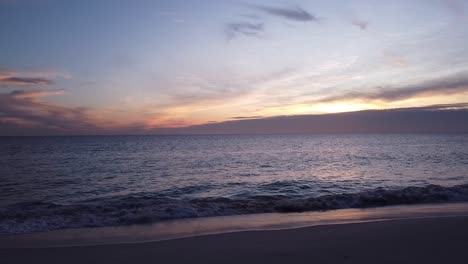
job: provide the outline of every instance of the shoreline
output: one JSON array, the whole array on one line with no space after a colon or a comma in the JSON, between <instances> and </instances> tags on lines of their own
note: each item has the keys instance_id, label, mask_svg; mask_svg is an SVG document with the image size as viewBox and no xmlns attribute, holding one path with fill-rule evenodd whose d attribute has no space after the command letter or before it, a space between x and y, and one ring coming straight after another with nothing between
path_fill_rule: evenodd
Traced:
<instances>
[{"instance_id":1,"label":"shoreline","mask_svg":"<svg viewBox=\"0 0 468 264\"><path fill-rule=\"evenodd\" d=\"M25 248L50 248L113 245L150 243L203 236L229 234L241 232L290 230L320 226L326 226L369 223L378 222L389 222L393 221L459 217L468 217L468 203L464 202L454 203L388 206L384 207L352 209L343 209L317 212L291 213L277 213L242 215L183 219L160 222L144 225L118 226L91 228L66 229L37 233L0 236L0 249Z\"/></svg>"},{"instance_id":2,"label":"shoreline","mask_svg":"<svg viewBox=\"0 0 468 264\"><path fill-rule=\"evenodd\" d=\"M177 263L312 263L464 263L468 257L468 216L463 216L412 219L395 219L391 221L327 225L278 230L249 231L190 237L157 242L101 245L53 248L28 248L0 249L0 257L4 263L14 264L33 263L43 264L64 263L76 264L89 263Z\"/></svg>"},{"instance_id":3,"label":"shoreline","mask_svg":"<svg viewBox=\"0 0 468 264\"><path fill-rule=\"evenodd\" d=\"M468 202L468 184L442 186L440 185L409 186L401 188L376 188L354 192L349 192L324 195L313 197L278 196L274 195L248 197L244 198L196 197L184 199L173 199L166 196L147 196L135 197L125 195L113 197L101 198L68 204L58 204L51 202L34 202L17 203L0 209L3 216L0 220L0 235L36 233L67 229L116 226L127 226L205 217L226 217L249 214L261 214L313 212L329 211L350 208L360 209L404 205L419 205L441 203ZM264 188L300 188L309 186L286 181L284 182L272 182Z\"/></svg>"}]
</instances>

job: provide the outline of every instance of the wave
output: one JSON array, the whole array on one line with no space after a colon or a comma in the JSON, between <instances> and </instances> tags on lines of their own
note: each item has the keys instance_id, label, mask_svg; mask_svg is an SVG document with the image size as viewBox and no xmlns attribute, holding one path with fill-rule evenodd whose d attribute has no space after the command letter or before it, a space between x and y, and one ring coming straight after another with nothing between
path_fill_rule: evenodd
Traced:
<instances>
[{"instance_id":1,"label":"wave","mask_svg":"<svg viewBox=\"0 0 468 264\"><path fill-rule=\"evenodd\" d=\"M66 228L95 227L126 225L148 223L174 219L259 213L316 211L337 209L374 207L394 205L468 201L468 184L449 187L431 185L420 187L408 187L400 189L391 189L379 188L357 193L333 194L316 197L300 198L281 195L269 196L252 196L241 198L227 198L223 197L180 199L175 199L156 194L145 194L107 198L89 200L73 204L65 205L43 202L21 203L8 206L0 209L0 234L15 234L47 231Z\"/></svg>"}]
</instances>

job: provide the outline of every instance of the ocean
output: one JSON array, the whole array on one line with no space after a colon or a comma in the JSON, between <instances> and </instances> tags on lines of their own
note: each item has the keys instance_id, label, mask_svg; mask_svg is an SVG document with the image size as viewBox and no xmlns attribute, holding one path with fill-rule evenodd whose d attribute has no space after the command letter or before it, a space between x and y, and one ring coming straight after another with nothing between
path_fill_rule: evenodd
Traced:
<instances>
[{"instance_id":1,"label":"ocean","mask_svg":"<svg viewBox=\"0 0 468 264\"><path fill-rule=\"evenodd\" d=\"M391 205L468 201L468 135L403 135L395 134L367 135L224 135L202 136L74 136L52 137L0 137L0 234L17 234L68 228L115 226L158 222L173 219L262 213L318 211L345 208L377 207Z\"/></svg>"}]
</instances>

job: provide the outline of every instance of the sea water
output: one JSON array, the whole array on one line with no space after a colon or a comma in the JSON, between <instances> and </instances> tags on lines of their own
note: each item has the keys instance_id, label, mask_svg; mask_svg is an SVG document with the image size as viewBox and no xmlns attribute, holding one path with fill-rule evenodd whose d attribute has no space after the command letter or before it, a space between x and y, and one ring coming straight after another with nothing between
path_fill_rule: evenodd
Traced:
<instances>
[{"instance_id":1,"label":"sea water","mask_svg":"<svg viewBox=\"0 0 468 264\"><path fill-rule=\"evenodd\" d=\"M156 222L171 219L258 213L297 212L349 208L374 207L390 205L460 201L468 201L468 135L224 135L202 136L128 136L0 137L0 234L23 233L73 227L109 226Z\"/></svg>"}]
</instances>

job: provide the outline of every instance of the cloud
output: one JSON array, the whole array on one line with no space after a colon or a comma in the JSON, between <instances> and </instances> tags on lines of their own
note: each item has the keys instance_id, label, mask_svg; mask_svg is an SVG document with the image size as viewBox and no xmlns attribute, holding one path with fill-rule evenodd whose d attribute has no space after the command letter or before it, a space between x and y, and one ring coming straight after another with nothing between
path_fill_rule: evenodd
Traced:
<instances>
[{"instance_id":1,"label":"cloud","mask_svg":"<svg viewBox=\"0 0 468 264\"><path fill-rule=\"evenodd\" d=\"M2 77L0 74L0 87L4 87L23 86L45 86L52 85L53 81L48 79L42 78L22 77L13 77L15 76L9 77Z\"/></svg>"},{"instance_id":2,"label":"cloud","mask_svg":"<svg viewBox=\"0 0 468 264\"><path fill-rule=\"evenodd\" d=\"M464 16L465 13L463 5L461 1L457 0L443 0L443 1L447 7L448 8L456 15L459 16Z\"/></svg>"},{"instance_id":3,"label":"cloud","mask_svg":"<svg viewBox=\"0 0 468 264\"><path fill-rule=\"evenodd\" d=\"M265 24L262 17L256 14L242 14L243 20L251 20L247 22L236 22L227 24L225 32L228 40L230 40L240 35L252 37L256 37L260 35L264 32L265 28ZM300 7L275 7L263 5L252 5L248 4L247 6L252 10L259 11L263 13L268 15L282 18L288 20L299 22L305 22L318 21L317 17Z\"/></svg>"},{"instance_id":4,"label":"cloud","mask_svg":"<svg viewBox=\"0 0 468 264\"><path fill-rule=\"evenodd\" d=\"M260 5L250 5L251 8L258 10L272 16L280 17L284 19L301 22L312 22L317 21L319 20L316 16L312 14L300 7L299 6L290 8L286 7L275 7Z\"/></svg>"},{"instance_id":5,"label":"cloud","mask_svg":"<svg viewBox=\"0 0 468 264\"><path fill-rule=\"evenodd\" d=\"M195 74L190 74L181 78L176 82L168 84L168 87L186 87L182 90L178 89L169 89L165 95L167 99L163 103L151 106L154 108L164 109L176 107L192 106L197 105L205 107L213 107L213 104L217 103L225 105L227 100L234 100L250 94L261 87L267 84L272 83L288 76L296 70L292 68L288 67L262 74L250 74L246 75L233 73L229 70L216 72L213 76L208 77L201 73Z\"/></svg>"},{"instance_id":6,"label":"cloud","mask_svg":"<svg viewBox=\"0 0 468 264\"><path fill-rule=\"evenodd\" d=\"M468 73L465 73L452 76L429 81L422 82L417 84L403 86L396 88L380 88L374 92L350 92L346 94L328 97L316 101L314 102L322 103L349 100L374 101L383 101L387 102L398 101L424 96L446 95L451 94L468 93Z\"/></svg>"},{"instance_id":7,"label":"cloud","mask_svg":"<svg viewBox=\"0 0 468 264\"><path fill-rule=\"evenodd\" d=\"M232 39L237 36L239 35L250 36L257 36L261 34L264 30L264 25L265 24L261 23L239 22L237 23L230 23L226 25L226 35L228 39Z\"/></svg>"},{"instance_id":8,"label":"cloud","mask_svg":"<svg viewBox=\"0 0 468 264\"><path fill-rule=\"evenodd\" d=\"M362 30L366 30L369 24L369 22L361 19L357 17L353 17L351 20L351 24L361 29Z\"/></svg>"},{"instance_id":9,"label":"cloud","mask_svg":"<svg viewBox=\"0 0 468 264\"><path fill-rule=\"evenodd\" d=\"M234 117L231 117L231 119L239 120L246 119L255 119L264 118L264 116L238 116Z\"/></svg>"},{"instance_id":10,"label":"cloud","mask_svg":"<svg viewBox=\"0 0 468 264\"><path fill-rule=\"evenodd\" d=\"M42 90L28 91L19 90L8 93L0 93L0 135L66 135L89 134L142 134L147 132L148 126L142 122L121 122L121 120L114 121L102 118L102 114L87 108L81 107L68 107L49 103L43 100L45 97L64 94L64 90Z\"/></svg>"},{"instance_id":11,"label":"cloud","mask_svg":"<svg viewBox=\"0 0 468 264\"><path fill-rule=\"evenodd\" d=\"M11 91L10 95L16 98L23 99L29 98L35 100L39 99L40 98L52 95L60 95L64 94L65 90L37 90L29 91L17 90L12 92Z\"/></svg>"},{"instance_id":12,"label":"cloud","mask_svg":"<svg viewBox=\"0 0 468 264\"><path fill-rule=\"evenodd\" d=\"M158 126L154 126L148 123L151 118L164 121L163 126L170 127L174 127L187 126L192 124L163 113L157 113L145 111L133 112L123 109L102 109L99 111L83 107L70 107L49 103L45 101L45 97L64 94L64 90L40 90L30 91L19 90L8 93L0 93L0 135L91 135L114 134L146 134L151 132L153 128L163 125L158 122ZM119 119L115 118L117 112ZM127 114L133 117L129 119Z\"/></svg>"},{"instance_id":13,"label":"cloud","mask_svg":"<svg viewBox=\"0 0 468 264\"><path fill-rule=\"evenodd\" d=\"M41 91L16 91L0 94L0 121L4 123L13 123L21 126L26 125L34 125L34 127L62 130L70 130L77 129L82 130L85 128L95 128L95 126L88 122L89 118L85 108L72 108L54 105L43 102L41 98L52 95L61 94L64 92L60 90L43 90Z\"/></svg>"},{"instance_id":14,"label":"cloud","mask_svg":"<svg viewBox=\"0 0 468 264\"><path fill-rule=\"evenodd\" d=\"M49 86L53 84L53 79L59 77L69 77L69 76L61 73L49 71L39 72L32 72L10 71L0 71L0 87L9 87L32 86Z\"/></svg>"},{"instance_id":15,"label":"cloud","mask_svg":"<svg viewBox=\"0 0 468 264\"><path fill-rule=\"evenodd\" d=\"M385 50L381 52L383 53L382 54L385 58L386 59L394 65L400 67L405 67L409 64L407 59L403 56L394 52L391 50Z\"/></svg>"},{"instance_id":16,"label":"cloud","mask_svg":"<svg viewBox=\"0 0 468 264\"><path fill-rule=\"evenodd\" d=\"M381 110L371 110L352 112L331 114L280 116L256 119L234 120L224 122L207 124L181 128L172 128L160 129L155 133L164 134L319 134L342 133L468 133L468 113L467 104L454 104L452 105L432 106L428 107Z\"/></svg>"}]
</instances>

